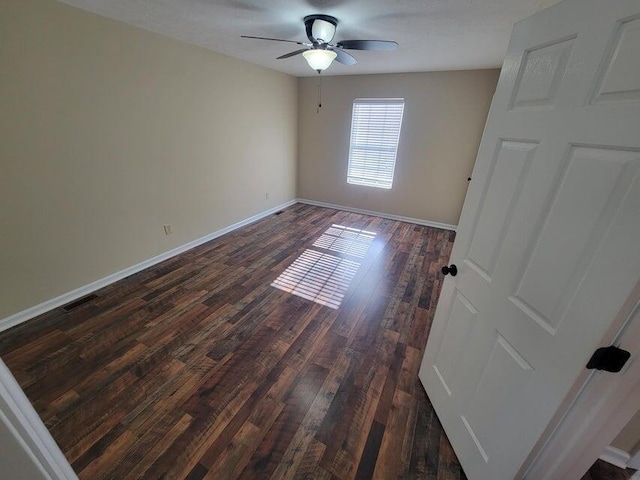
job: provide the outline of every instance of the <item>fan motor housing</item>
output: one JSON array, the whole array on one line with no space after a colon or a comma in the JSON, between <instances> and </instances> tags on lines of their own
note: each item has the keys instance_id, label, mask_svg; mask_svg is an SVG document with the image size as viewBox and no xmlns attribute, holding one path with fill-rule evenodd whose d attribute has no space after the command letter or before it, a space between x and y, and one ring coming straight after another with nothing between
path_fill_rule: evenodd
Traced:
<instances>
[{"instance_id":1,"label":"fan motor housing","mask_svg":"<svg viewBox=\"0 0 640 480\"><path fill-rule=\"evenodd\" d=\"M304 17L304 20L307 36L312 43L317 44L323 44L330 43L334 37L338 21L335 17L322 14L315 14Z\"/></svg>"}]
</instances>

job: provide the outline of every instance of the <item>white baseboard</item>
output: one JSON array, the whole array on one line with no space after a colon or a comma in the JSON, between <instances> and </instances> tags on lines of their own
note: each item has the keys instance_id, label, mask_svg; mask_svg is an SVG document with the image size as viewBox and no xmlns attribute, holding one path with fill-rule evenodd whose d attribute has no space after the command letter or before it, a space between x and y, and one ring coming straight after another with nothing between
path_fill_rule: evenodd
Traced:
<instances>
[{"instance_id":1,"label":"white baseboard","mask_svg":"<svg viewBox=\"0 0 640 480\"><path fill-rule=\"evenodd\" d=\"M426 220L379 212L361 209L340 205L300 198L296 200L301 203L340 210L374 216L411 223L437 228L454 231L457 229L457 225L448 224Z\"/></svg>"},{"instance_id":2,"label":"white baseboard","mask_svg":"<svg viewBox=\"0 0 640 480\"><path fill-rule=\"evenodd\" d=\"M455 231L458 226L408 217L354 208L346 206L299 198L282 204L272 208L224 228L134 265L61 295L19 312L0 320L0 332L8 329L75 300L113 283L193 248L212 240L232 231L254 222L296 203L301 203L385 218L438 228Z\"/></svg>"},{"instance_id":3,"label":"white baseboard","mask_svg":"<svg viewBox=\"0 0 640 480\"><path fill-rule=\"evenodd\" d=\"M600 456L599 459L616 466L625 469L631 459L631 455L629 453L617 448L610 446L608 446L605 450Z\"/></svg>"},{"instance_id":4,"label":"white baseboard","mask_svg":"<svg viewBox=\"0 0 640 480\"><path fill-rule=\"evenodd\" d=\"M19 312L0 320L0 332L1 332L51 310L66 304L113 283L193 248L212 240L232 231L259 220L293 204L297 203L297 200L291 200L236 223L151 258L61 295Z\"/></svg>"}]
</instances>

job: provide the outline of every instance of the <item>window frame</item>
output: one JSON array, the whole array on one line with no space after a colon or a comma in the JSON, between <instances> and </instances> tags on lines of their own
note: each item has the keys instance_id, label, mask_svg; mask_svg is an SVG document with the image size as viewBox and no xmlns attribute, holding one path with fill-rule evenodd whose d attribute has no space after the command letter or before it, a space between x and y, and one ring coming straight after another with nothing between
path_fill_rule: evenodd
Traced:
<instances>
[{"instance_id":1,"label":"window frame","mask_svg":"<svg viewBox=\"0 0 640 480\"><path fill-rule=\"evenodd\" d=\"M404 116L405 98L355 98L353 102L347 171L347 184L377 188L388 190L392 189L397 163L397 157ZM396 106L400 105L399 118L396 131L395 124L390 128L386 128L386 122L381 125L374 126L373 130L386 136L391 136L395 143L392 150L387 150L386 155L392 154L392 160L379 161L382 154L378 153L378 160L373 161L369 164L363 164L359 168L373 170L385 165L391 165L391 173L386 175L382 178L372 178L368 180L361 174L356 176L355 172L358 168L354 163L358 162L362 163L367 161L366 155L361 152L366 149L366 144L355 142L359 129L365 130L368 136L371 127L371 114L366 124L359 124L358 119L364 114L358 111L359 106L369 106L381 105L388 106ZM377 141L371 147L372 151L381 152L381 141ZM360 153L353 153L360 149ZM380 116L377 120L384 118Z\"/></svg>"}]
</instances>

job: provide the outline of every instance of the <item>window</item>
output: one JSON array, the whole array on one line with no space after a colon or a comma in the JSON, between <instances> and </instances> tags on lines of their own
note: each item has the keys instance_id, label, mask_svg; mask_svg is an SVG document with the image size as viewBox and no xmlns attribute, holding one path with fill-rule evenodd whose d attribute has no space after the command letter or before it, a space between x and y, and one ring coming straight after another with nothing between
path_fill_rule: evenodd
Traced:
<instances>
[{"instance_id":1,"label":"window","mask_svg":"<svg viewBox=\"0 0 640 480\"><path fill-rule=\"evenodd\" d=\"M388 189L392 187L398 145L404 107L404 99L356 99L353 104L347 183Z\"/></svg>"}]
</instances>

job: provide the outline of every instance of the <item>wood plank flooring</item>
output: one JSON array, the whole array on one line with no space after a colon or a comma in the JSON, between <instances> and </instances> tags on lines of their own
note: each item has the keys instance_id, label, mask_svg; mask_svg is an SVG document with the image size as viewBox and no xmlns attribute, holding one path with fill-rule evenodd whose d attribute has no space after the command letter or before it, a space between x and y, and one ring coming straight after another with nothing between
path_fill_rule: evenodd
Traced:
<instances>
[{"instance_id":1,"label":"wood plank flooring","mask_svg":"<svg viewBox=\"0 0 640 480\"><path fill-rule=\"evenodd\" d=\"M452 232L352 213L298 204L282 212L235 231L96 292L98 297L67 313L58 309L0 334L0 356L6 362L81 479L300 479L403 478L457 480L466 478L417 377L419 367L442 281L439 268L447 263L454 237ZM292 265L304 253L314 261ZM280 284L297 294L270 286L278 277Z\"/></svg>"},{"instance_id":2,"label":"wood plank flooring","mask_svg":"<svg viewBox=\"0 0 640 480\"><path fill-rule=\"evenodd\" d=\"M629 480L635 471L631 469L623 469L598 459L593 465L587 473L583 476L581 480Z\"/></svg>"}]
</instances>

